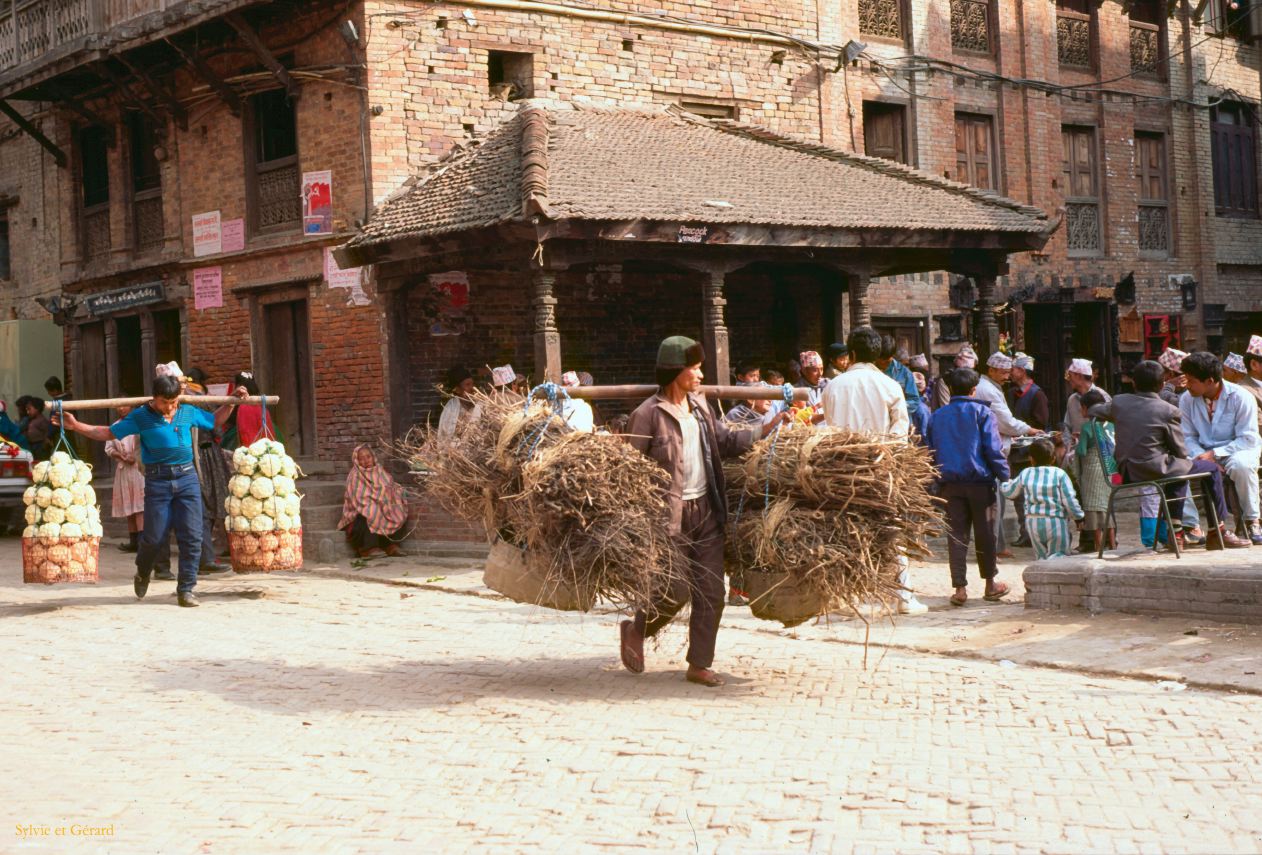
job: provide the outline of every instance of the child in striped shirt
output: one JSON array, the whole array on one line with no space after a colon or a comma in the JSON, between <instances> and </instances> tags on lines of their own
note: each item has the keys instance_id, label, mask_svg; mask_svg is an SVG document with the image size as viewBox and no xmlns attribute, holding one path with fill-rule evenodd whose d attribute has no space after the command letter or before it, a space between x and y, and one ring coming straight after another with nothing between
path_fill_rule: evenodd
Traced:
<instances>
[{"instance_id":1,"label":"child in striped shirt","mask_svg":"<svg viewBox=\"0 0 1262 855\"><path fill-rule=\"evenodd\" d=\"M1038 560L1070 555L1072 547L1070 519L1081 522L1084 516L1068 475L1058 467L1051 465L1055 454L1052 444L1046 440L1038 440L1030 445L1030 457L1033 465L999 487L1008 499L1024 498L1026 513L1026 529Z\"/></svg>"}]
</instances>

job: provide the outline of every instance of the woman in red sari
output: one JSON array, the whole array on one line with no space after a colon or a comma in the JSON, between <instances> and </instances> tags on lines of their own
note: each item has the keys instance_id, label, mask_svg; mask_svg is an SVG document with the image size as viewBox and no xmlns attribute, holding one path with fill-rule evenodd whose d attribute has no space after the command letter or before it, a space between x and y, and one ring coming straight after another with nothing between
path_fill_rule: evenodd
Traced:
<instances>
[{"instance_id":1,"label":"woman in red sari","mask_svg":"<svg viewBox=\"0 0 1262 855\"><path fill-rule=\"evenodd\" d=\"M241 404L236 407L228 428L235 428L236 440L232 447L224 449L229 452L237 447L247 447L263 436L280 438L276 434L271 412L265 413L261 404ZM234 387L245 387L251 396L259 396L259 388L251 371L243 371L238 373L234 379ZM266 420L266 432L264 428L264 420Z\"/></svg>"},{"instance_id":2,"label":"woman in red sari","mask_svg":"<svg viewBox=\"0 0 1262 855\"><path fill-rule=\"evenodd\" d=\"M383 551L388 556L402 555L397 543L403 539L408 518L408 509L403 489L377 461L372 451L366 445L360 445L354 451L351 470L348 474L344 500L343 515L338 528L345 531L349 542L360 558L372 557Z\"/></svg>"}]
</instances>

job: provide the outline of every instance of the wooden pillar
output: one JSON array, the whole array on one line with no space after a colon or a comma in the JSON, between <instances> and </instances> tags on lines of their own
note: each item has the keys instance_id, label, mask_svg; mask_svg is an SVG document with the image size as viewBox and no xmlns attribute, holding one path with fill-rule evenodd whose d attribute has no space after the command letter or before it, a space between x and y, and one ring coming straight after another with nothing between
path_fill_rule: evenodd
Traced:
<instances>
[{"instance_id":1,"label":"wooden pillar","mask_svg":"<svg viewBox=\"0 0 1262 855\"><path fill-rule=\"evenodd\" d=\"M112 316L106 319L104 323L104 332L107 390L108 397L122 397L121 383L119 371L119 361L117 335L117 319Z\"/></svg>"},{"instance_id":2,"label":"wooden pillar","mask_svg":"<svg viewBox=\"0 0 1262 855\"><path fill-rule=\"evenodd\" d=\"M871 325L871 312L869 296L870 275L866 272L859 272L850 274L849 287L849 295L851 330Z\"/></svg>"},{"instance_id":3,"label":"wooden pillar","mask_svg":"<svg viewBox=\"0 0 1262 855\"><path fill-rule=\"evenodd\" d=\"M69 337L69 353L68 364L70 375L64 379L63 387L68 392L73 390L78 397L85 397L82 387L84 374L84 368L82 356L81 331L80 325L76 323L68 323L64 329Z\"/></svg>"},{"instance_id":4,"label":"wooden pillar","mask_svg":"<svg viewBox=\"0 0 1262 855\"><path fill-rule=\"evenodd\" d=\"M554 295L556 271L538 268L533 274L534 292L533 306L535 311L534 342L534 367L537 382L550 381L559 383L561 375L561 359L560 336L556 324L556 299Z\"/></svg>"},{"instance_id":5,"label":"wooden pillar","mask_svg":"<svg viewBox=\"0 0 1262 855\"><path fill-rule=\"evenodd\" d=\"M157 362L154 325L152 312L144 311L139 315L141 330L141 357L145 394L152 395L154 375Z\"/></svg>"},{"instance_id":6,"label":"wooden pillar","mask_svg":"<svg viewBox=\"0 0 1262 855\"><path fill-rule=\"evenodd\" d=\"M996 280L995 275L979 275L974 277L977 288L977 307L979 318L978 342L982 349L979 356L983 362L993 353L999 349L999 332L997 320L994 313Z\"/></svg>"},{"instance_id":7,"label":"wooden pillar","mask_svg":"<svg viewBox=\"0 0 1262 855\"><path fill-rule=\"evenodd\" d=\"M731 382L730 363L729 332L726 326L724 308L727 302L724 297L725 271L713 269L706 272L708 277L704 284L703 303L703 345L705 356L704 376L709 384L727 384Z\"/></svg>"}]
</instances>

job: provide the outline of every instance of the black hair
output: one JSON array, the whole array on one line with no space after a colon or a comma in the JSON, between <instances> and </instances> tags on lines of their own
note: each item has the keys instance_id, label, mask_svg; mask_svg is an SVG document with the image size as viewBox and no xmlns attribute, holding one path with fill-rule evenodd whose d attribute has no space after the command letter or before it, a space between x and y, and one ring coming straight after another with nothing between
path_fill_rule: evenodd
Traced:
<instances>
[{"instance_id":1,"label":"black hair","mask_svg":"<svg viewBox=\"0 0 1262 855\"><path fill-rule=\"evenodd\" d=\"M1205 352L1194 352L1183 359L1180 367L1182 372L1199 381L1222 381L1222 364L1218 358L1211 353Z\"/></svg>"},{"instance_id":2,"label":"black hair","mask_svg":"<svg viewBox=\"0 0 1262 855\"><path fill-rule=\"evenodd\" d=\"M30 400L30 396L26 395L22 395L16 399L15 404L18 413L24 415L26 405Z\"/></svg>"},{"instance_id":3,"label":"black hair","mask_svg":"<svg viewBox=\"0 0 1262 855\"><path fill-rule=\"evenodd\" d=\"M186 375L189 380L198 385L204 387L206 384L207 376L205 372L199 367L194 366L189 369Z\"/></svg>"},{"instance_id":4,"label":"black hair","mask_svg":"<svg viewBox=\"0 0 1262 855\"><path fill-rule=\"evenodd\" d=\"M179 378L168 375L164 375L155 378L153 382L153 396L168 399L178 398L182 391L182 385Z\"/></svg>"},{"instance_id":5,"label":"black hair","mask_svg":"<svg viewBox=\"0 0 1262 855\"><path fill-rule=\"evenodd\" d=\"M764 382L769 382L769 378L773 376L778 377L782 383L784 379L784 374L780 369L773 367L766 367L761 370L760 373Z\"/></svg>"},{"instance_id":6,"label":"black hair","mask_svg":"<svg viewBox=\"0 0 1262 855\"><path fill-rule=\"evenodd\" d=\"M947 386L953 396L969 396L977 386L980 380L979 374L972 369L964 368L956 368L947 372L944 377Z\"/></svg>"},{"instance_id":7,"label":"black hair","mask_svg":"<svg viewBox=\"0 0 1262 855\"><path fill-rule=\"evenodd\" d=\"M880 334L870 327L860 327L852 331L847 338L847 348L856 362L865 363L874 363L882 351L882 340Z\"/></svg>"},{"instance_id":8,"label":"black hair","mask_svg":"<svg viewBox=\"0 0 1262 855\"><path fill-rule=\"evenodd\" d=\"M46 403L43 399L37 396L25 396L26 405L34 407L38 413L42 413L44 411Z\"/></svg>"},{"instance_id":9,"label":"black hair","mask_svg":"<svg viewBox=\"0 0 1262 855\"><path fill-rule=\"evenodd\" d=\"M739 376L744 375L756 370L760 370L760 367L758 363L752 360L745 360L737 363L735 374Z\"/></svg>"},{"instance_id":10,"label":"black hair","mask_svg":"<svg viewBox=\"0 0 1262 855\"><path fill-rule=\"evenodd\" d=\"M1044 439L1039 439L1031 443L1029 447L1029 454L1032 461L1039 466L1046 466L1051 464L1054 458L1054 447L1051 441Z\"/></svg>"},{"instance_id":11,"label":"black hair","mask_svg":"<svg viewBox=\"0 0 1262 855\"><path fill-rule=\"evenodd\" d=\"M252 373L243 371L238 373L234 378L234 386L240 387L244 387L251 396L257 396L260 394L258 385Z\"/></svg>"},{"instance_id":12,"label":"black hair","mask_svg":"<svg viewBox=\"0 0 1262 855\"><path fill-rule=\"evenodd\" d=\"M657 367L655 370L655 377L657 385L662 388L670 385L686 368L667 368Z\"/></svg>"},{"instance_id":13,"label":"black hair","mask_svg":"<svg viewBox=\"0 0 1262 855\"><path fill-rule=\"evenodd\" d=\"M63 386L61 380L55 375L50 377L44 382L44 387L47 391L57 393L63 392Z\"/></svg>"},{"instance_id":14,"label":"black hair","mask_svg":"<svg viewBox=\"0 0 1262 855\"><path fill-rule=\"evenodd\" d=\"M880 359L891 359L895 357L897 349L897 344L892 335L881 335Z\"/></svg>"},{"instance_id":15,"label":"black hair","mask_svg":"<svg viewBox=\"0 0 1262 855\"><path fill-rule=\"evenodd\" d=\"M1136 391L1143 393L1155 393L1160 391L1164 383L1165 369L1158 362L1151 360L1145 360L1140 362L1132 369L1131 376Z\"/></svg>"},{"instance_id":16,"label":"black hair","mask_svg":"<svg viewBox=\"0 0 1262 855\"><path fill-rule=\"evenodd\" d=\"M1104 393L1097 388L1093 388L1079 398L1080 405L1088 409L1099 404L1105 403Z\"/></svg>"},{"instance_id":17,"label":"black hair","mask_svg":"<svg viewBox=\"0 0 1262 855\"><path fill-rule=\"evenodd\" d=\"M849 351L846 345L842 343L834 342L827 347L827 361L830 363L839 358L847 355Z\"/></svg>"},{"instance_id":18,"label":"black hair","mask_svg":"<svg viewBox=\"0 0 1262 855\"><path fill-rule=\"evenodd\" d=\"M453 366L446 371L444 385L448 391L452 391L465 380L471 378L473 375L468 369L462 366Z\"/></svg>"},{"instance_id":19,"label":"black hair","mask_svg":"<svg viewBox=\"0 0 1262 855\"><path fill-rule=\"evenodd\" d=\"M1246 367L1247 367L1253 362L1262 362L1262 356L1251 353L1245 353L1243 357Z\"/></svg>"}]
</instances>

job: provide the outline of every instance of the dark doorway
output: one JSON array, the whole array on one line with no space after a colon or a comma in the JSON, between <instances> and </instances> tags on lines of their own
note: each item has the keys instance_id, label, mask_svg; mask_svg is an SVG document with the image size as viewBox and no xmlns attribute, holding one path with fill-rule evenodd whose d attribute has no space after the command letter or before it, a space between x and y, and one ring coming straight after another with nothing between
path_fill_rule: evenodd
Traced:
<instances>
[{"instance_id":1,"label":"dark doorway","mask_svg":"<svg viewBox=\"0 0 1262 855\"><path fill-rule=\"evenodd\" d=\"M1255 334L1262 334L1262 313L1227 312L1220 347L1220 356L1224 356L1228 352L1234 352L1242 355L1246 352L1251 336Z\"/></svg>"},{"instance_id":2,"label":"dark doorway","mask_svg":"<svg viewBox=\"0 0 1262 855\"><path fill-rule=\"evenodd\" d=\"M872 318L872 327L883 336L888 335L892 336L899 350L905 350L908 357L920 354L929 355L927 322L924 318L912 317L884 316Z\"/></svg>"},{"instance_id":3,"label":"dark doorway","mask_svg":"<svg viewBox=\"0 0 1262 855\"><path fill-rule=\"evenodd\" d=\"M262 392L281 396L274 417L289 452L293 455L309 455L315 453L314 418L314 403L307 299L303 298L267 304L262 307L265 336L263 357L266 361L265 377L267 385Z\"/></svg>"},{"instance_id":4,"label":"dark doorway","mask_svg":"<svg viewBox=\"0 0 1262 855\"><path fill-rule=\"evenodd\" d=\"M161 364L173 361L181 363L182 368L186 369L192 366L183 366L183 345L179 310L171 309L153 312L154 342L156 359L157 363Z\"/></svg>"},{"instance_id":5,"label":"dark doorway","mask_svg":"<svg viewBox=\"0 0 1262 855\"><path fill-rule=\"evenodd\" d=\"M141 341L141 325L139 316L118 317L116 321L117 331L119 390L123 396L132 397L144 396L147 391L145 385L145 369Z\"/></svg>"},{"instance_id":6,"label":"dark doorway","mask_svg":"<svg viewBox=\"0 0 1262 855\"><path fill-rule=\"evenodd\" d=\"M1116 335L1116 307L1104 300L1069 304L1029 304L1024 306L1024 351L1035 359L1035 381L1048 395L1053 425L1059 424L1065 416L1065 404L1070 392L1063 376L1072 358L1083 358L1091 360L1096 371L1096 384L1110 392L1115 391L1116 386L1114 374L1117 358Z\"/></svg>"},{"instance_id":7,"label":"dark doorway","mask_svg":"<svg viewBox=\"0 0 1262 855\"><path fill-rule=\"evenodd\" d=\"M103 322L80 325L81 377L77 378L75 395L81 399L104 399L110 397L107 380L105 326ZM108 458L104 452L104 444L96 442L81 442L76 439L75 446L81 455L88 454L88 461L101 472L111 472ZM96 410L75 413L89 423L102 424L109 423L115 420L117 414L112 411Z\"/></svg>"}]
</instances>

